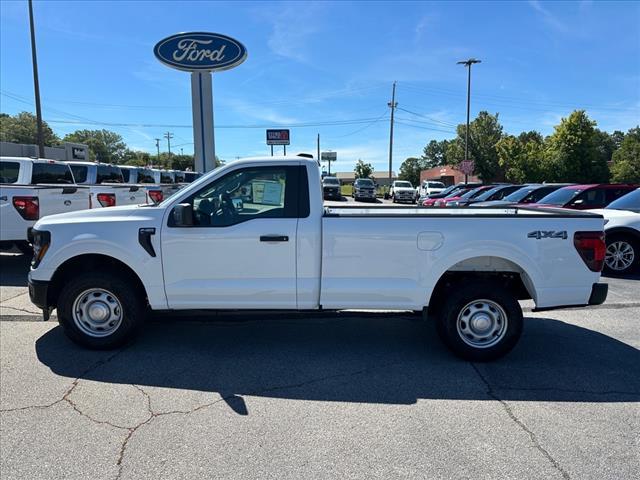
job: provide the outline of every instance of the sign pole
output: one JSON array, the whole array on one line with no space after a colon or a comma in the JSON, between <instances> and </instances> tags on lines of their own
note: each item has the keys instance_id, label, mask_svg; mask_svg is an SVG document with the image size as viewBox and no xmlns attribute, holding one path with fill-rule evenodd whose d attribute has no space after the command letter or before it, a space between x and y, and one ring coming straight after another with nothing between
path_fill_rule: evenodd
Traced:
<instances>
[{"instance_id":1,"label":"sign pole","mask_svg":"<svg viewBox=\"0 0 640 480\"><path fill-rule=\"evenodd\" d=\"M284 156L286 156L286 145L283 145Z\"/></svg>"},{"instance_id":2,"label":"sign pole","mask_svg":"<svg viewBox=\"0 0 640 480\"><path fill-rule=\"evenodd\" d=\"M274 154L273 145L270 145L271 151L271 155L273 158Z\"/></svg>"},{"instance_id":3,"label":"sign pole","mask_svg":"<svg viewBox=\"0 0 640 480\"><path fill-rule=\"evenodd\" d=\"M197 172L207 172L215 168L216 164L215 159L215 153L213 111L212 76L211 72L192 72L191 77L192 99L192 110L193 116L195 168Z\"/></svg>"}]
</instances>

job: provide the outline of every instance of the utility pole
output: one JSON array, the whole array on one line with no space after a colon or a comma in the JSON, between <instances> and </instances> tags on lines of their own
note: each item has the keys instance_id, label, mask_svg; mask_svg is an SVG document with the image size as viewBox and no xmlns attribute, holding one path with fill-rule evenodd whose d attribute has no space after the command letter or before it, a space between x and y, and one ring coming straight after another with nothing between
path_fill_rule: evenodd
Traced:
<instances>
[{"instance_id":1,"label":"utility pole","mask_svg":"<svg viewBox=\"0 0 640 480\"><path fill-rule=\"evenodd\" d=\"M36 45L34 24L32 0L29 0L28 4L29 10L30 33L32 56L32 63L34 83L37 130L38 155L41 159L45 157L43 128L41 108L38 73L37 62Z\"/></svg>"},{"instance_id":2,"label":"utility pole","mask_svg":"<svg viewBox=\"0 0 640 480\"><path fill-rule=\"evenodd\" d=\"M319 166L321 165L320 148L320 135L318 132L317 137L317 161Z\"/></svg>"},{"instance_id":3,"label":"utility pole","mask_svg":"<svg viewBox=\"0 0 640 480\"><path fill-rule=\"evenodd\" d=\"M183 154L183 148L182 147L180 148L181 154L182 156Z\"/></svg>"},{"instance_id":4,"label":"utility pole","mask_svg":"<svg viewBox=\"0 0 640 480\"><path fill-rule=\"evenodd\" d=\"M159 138L155 138L157 151L157 160L158 166L160 163L160 148L159 146L160 140Z\"/></svg>"},{"instance_id":5,"label":"utility pole","mask_svg":"<svg viewBox=\"0 0 640 480\"><path fill-rule=\"evenodd\" d=\"M465 135L465 163L469 159L468 155L469 135L470 111L470 96L471 74L471 66L477 63L481 63L481 60L471 58L465 61L460 61L456 63L459 64L464 65L468 70L467 100L466 132ZM468 183L468 175L465 171L465 184Z\"/></svg>"},{"instance_id":6,"label":"utility pole","mask_svg":"<svg viewBox=\"0 0 640 480\"><path fill-rule=\"evenodd\" d=\"M394 117L394 111L397 106L397 102L395 100L396 83L394 80L392 91L392 98L388 105L391 109L390 124L390 129L389 152L389 188L391 187L392 181L392 163L393 141Z\"/></svg>"},{"instance_id":7,"label":"utility pole","mask_svg":"<svg viewBox=\"0 0 640 480\"><path fill-rule=\"evenodd\" d=\"M173 134L169 132L166 132L163 137L167 139L168 147L168 153L169 159L171 156L171 148L170 141L172 137L173 139Z\"/></svg>"}]
</instances>

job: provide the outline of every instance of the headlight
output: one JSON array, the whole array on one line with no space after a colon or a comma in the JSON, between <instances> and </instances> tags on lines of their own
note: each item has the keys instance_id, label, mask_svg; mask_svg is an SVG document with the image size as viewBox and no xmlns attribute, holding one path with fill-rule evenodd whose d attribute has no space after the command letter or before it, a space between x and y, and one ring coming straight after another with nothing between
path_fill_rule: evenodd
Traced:
<instances>
[{"instance_id":1,"label":"headlight","mask_svg":"<svg viewBox=\"0 0 640 480\"><path fill-rule=\"evenodd\" d=\"M47 231L43 231L32 229L29 236L32 243L34 252L33 257L31 263L32 268L37 268L48 249L51 241L51 234Z\"/></svg>"}]
</instances>

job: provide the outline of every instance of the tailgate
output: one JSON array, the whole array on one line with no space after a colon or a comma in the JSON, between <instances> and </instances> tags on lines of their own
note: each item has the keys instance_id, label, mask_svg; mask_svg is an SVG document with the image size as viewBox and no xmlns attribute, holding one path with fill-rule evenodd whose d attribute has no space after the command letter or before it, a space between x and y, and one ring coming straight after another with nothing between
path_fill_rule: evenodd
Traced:
<instances>
[{"instance_id":1,"label":"tailgate","mask_svg":"<svg viewBox=\"0 0 640 480\"><path fill-rule=\"evenodd\" d=\"M75 185L65 186L56 185L58 186L38 186L36 190L39 201L40 218L50 215L86 209L90 209L89 196L89 188Z\"/></svg>"},{"instance_id":2,"label":"tailgate","mask_svg":"<svg viewBox=\"0 0 640 480\"><path fill-rule=\"evenodd\" d=\"M141 186L137 185L114 185L110 187L114 190L116 197L116 206L129 205L136 205L145 204L147 201L145 189Z\"/></svg>"}]
</instances>

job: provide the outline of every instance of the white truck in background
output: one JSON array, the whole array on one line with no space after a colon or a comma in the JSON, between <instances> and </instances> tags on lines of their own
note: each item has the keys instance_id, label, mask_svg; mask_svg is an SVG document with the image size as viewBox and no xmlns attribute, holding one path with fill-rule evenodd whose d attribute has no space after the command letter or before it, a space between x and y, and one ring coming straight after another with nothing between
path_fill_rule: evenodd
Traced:
<instances>
[{"instance_id":1,"label":"white truck in background","mask_svg":"<svg viewBox=\"0 0 640 480\"><path fill-rule=\"evenodd\" d=\"M28 241L28 230L38 220L47 215L69 212L90 208L89 189L75 184L73 175L68 165L59 161L19 157L0 157L0 249L5 250L14 246L28 254L31 248Z\"/></svg>"},{"instance_id":2,"label":"white truck in background","mask_svg":"<svg viewBox=\"0 0 640 480\"><path fill-rule=\"evenodd\" d=\"M607 296L607 285L599 283L605 252L602 216L580 211L537 208L434 209L379 207L323 207L320 173L316 160L290 156L245 159L231 162L209 173L156 206L129 206L51 216L40 220L33 229L34 253L29 279L29 296L47 318L53 308L66 334L74 341L89 348L115 348L127 342L139 331L148 310L293 310L394 309L420 311L435 319L440 337L453 352L467 360L484 361L502 357L516 345L524 324L519 299L533 299L538 310L600 304Z\"/></svg>"},{"instance_id":3,"label":"white truck in background","mask_svg":"<svg viewBox=\"0 0 640 480\"><path fill-rule=\"evenodd\" d=\"M85 185L89 188L91 197L91 208L98 208L128 205L146 204L148 201L147 194L144 188L138 185L125 183L122 171L119 166L105 163L74 161L65 162L70 166L77 184L81 185Z\"/></svg>"}]
</instances>

